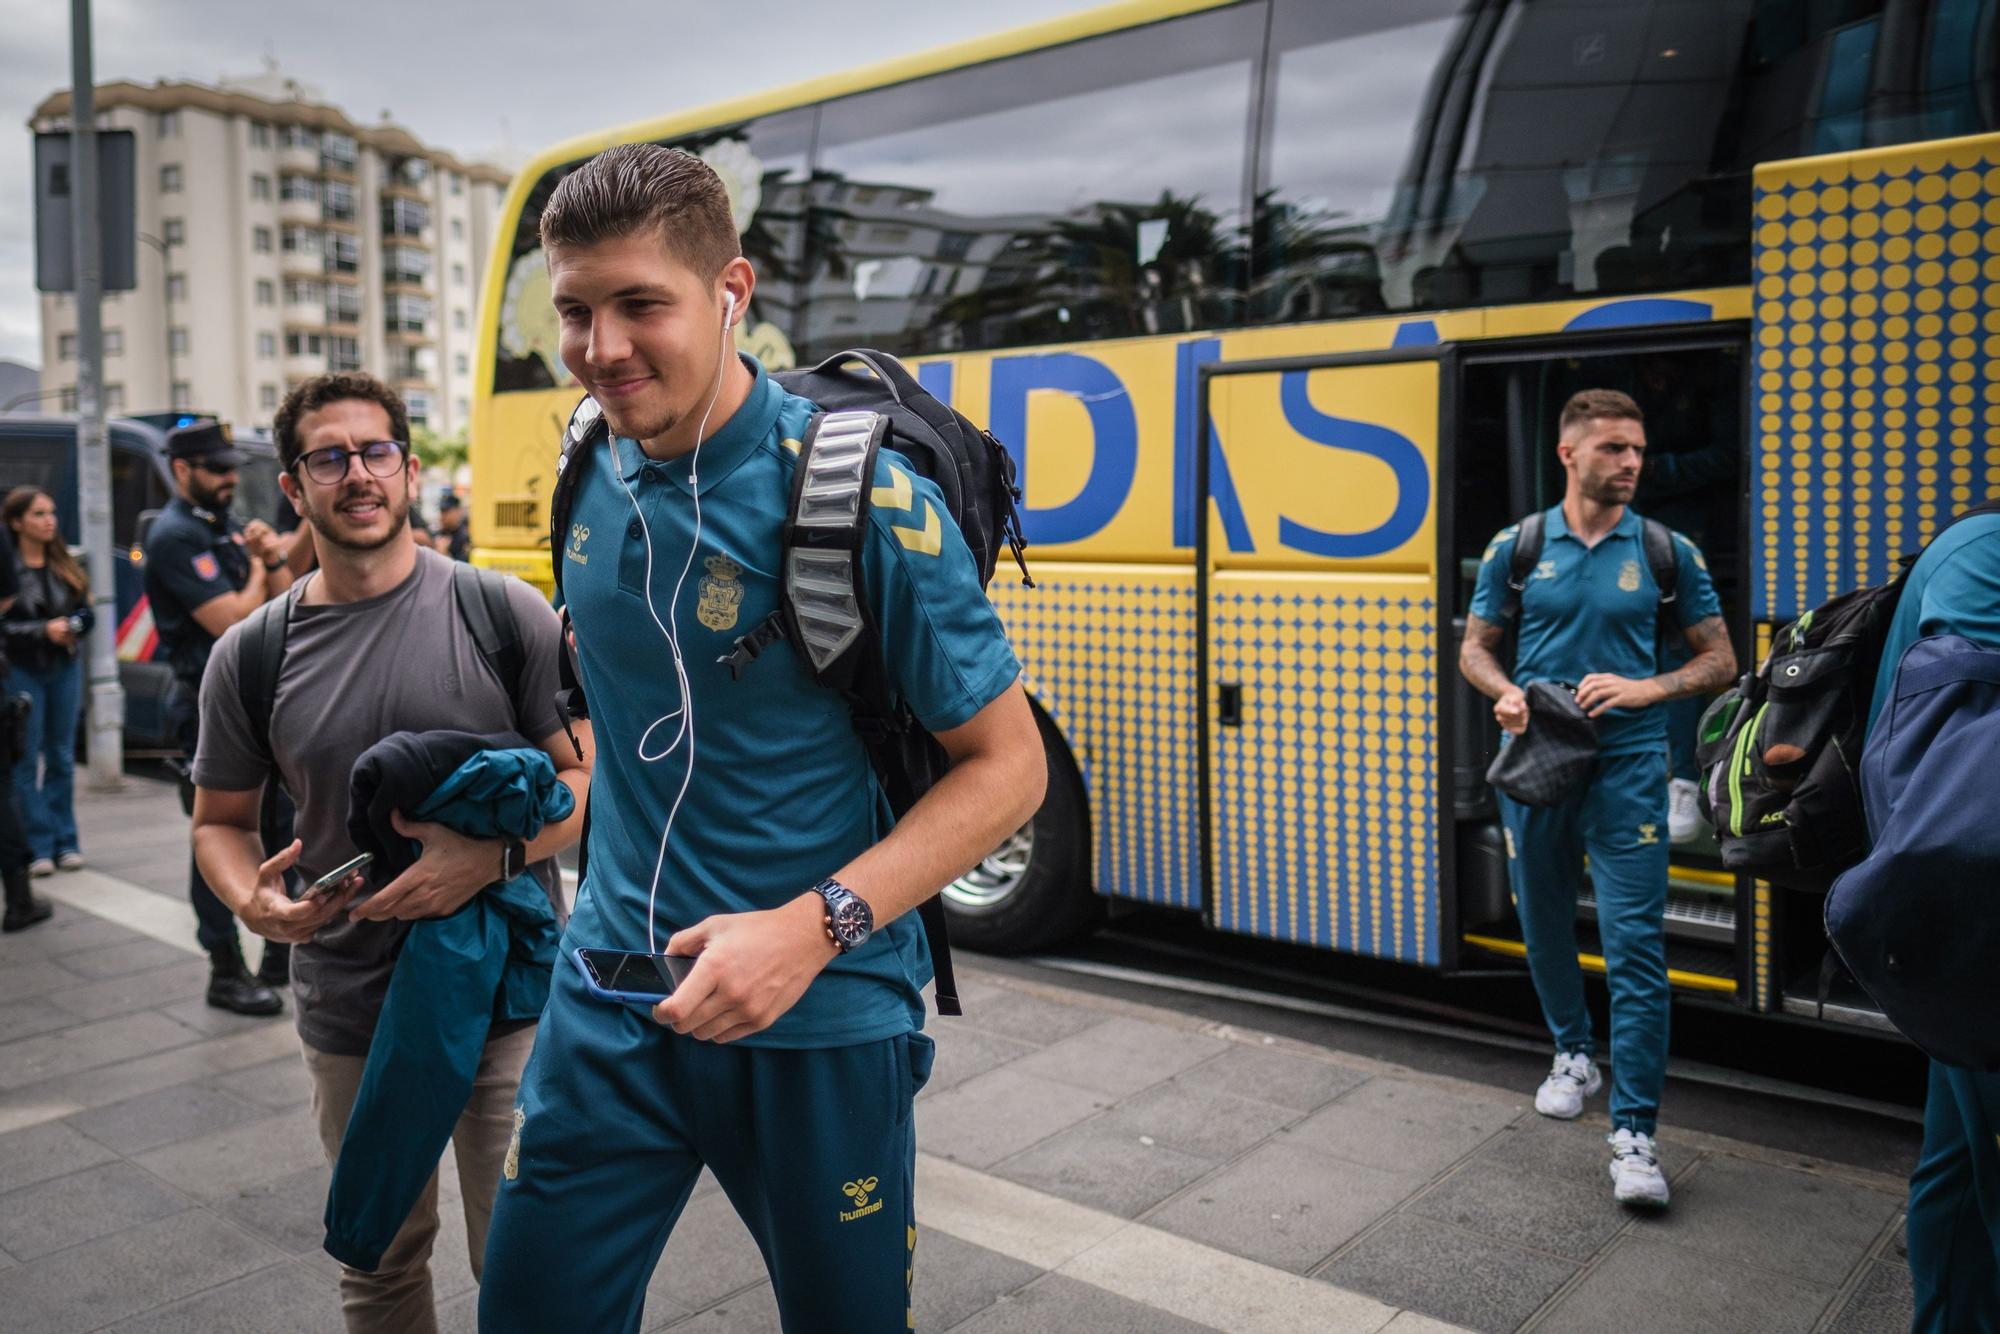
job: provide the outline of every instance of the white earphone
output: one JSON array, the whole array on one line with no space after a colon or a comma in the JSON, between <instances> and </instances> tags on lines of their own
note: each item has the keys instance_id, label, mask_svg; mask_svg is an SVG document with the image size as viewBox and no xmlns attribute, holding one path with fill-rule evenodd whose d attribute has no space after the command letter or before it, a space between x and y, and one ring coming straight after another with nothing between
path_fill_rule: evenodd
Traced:
<instances>
[{"instance_id":1,"label":"white earphone","mask_svg":"<svg viewBox=\"0 0 2000 1334\"><path fill-rule=\"evenodd\" d=\"M643 732L635 749L639 762L650 764L664 759L686 742L686 765L679 790L663 824L648 901L647 928L648 953L659 954L656 932L656 900L671 830L691 783L695 762L692 701L685 661L677 639L677 612L685 582L702 541L702 511L698 472L701 446L705 439L707 422L715 404L729 356L729 338L736 302L733 292L725 291L725 312L720 333L717 370L711 394L697 428L697 440L690 457L689 482L694 504L694 534L664 622L659 616L652 600L654 554L647 519L616 457L615 432L607 438L614 470L631 503L646 545L645 604L650 618L666 640L681 704L653 721ZM679 726L664 750L648 755L647 742L657 728L677 719Z\"/></svg>"}]
</instances>

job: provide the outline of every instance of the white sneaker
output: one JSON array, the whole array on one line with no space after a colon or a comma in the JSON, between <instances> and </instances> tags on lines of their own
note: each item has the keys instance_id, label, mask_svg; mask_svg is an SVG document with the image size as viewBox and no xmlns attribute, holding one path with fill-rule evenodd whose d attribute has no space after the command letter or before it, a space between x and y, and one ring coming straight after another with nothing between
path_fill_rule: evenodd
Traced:
<instances>
[{"instance_id":1,"label":"white sneaker","mask_svg":"<svg viewBox=\"0 0 2000 1334\"><path fill-rule=\"evenodd\" d=\"M1671 843L1678 845L1694 841L1699 837L1707 823L1701 815L1698 802L1699 787L1693 780L1674 778L1669 781L1669 830Z\"/></svg>"},{"instance_id":2,"label":"white sneaker","mask_svg":"<svg viewBox=\"0 0 2000 1334\"><path fill-rule=\"evenodd\" d=\"M37 858L30 863L29 870L30 876L38 878L52 876L56 869L54 861L49 858Z\"/></svg>"},{"instance_id":3,"label":"white sneaker","mask_svg":"<svg viewBox=\"0 0 2000 1334\"><path fill-rule=\"evenodd\" d=\"M72 850L62 853L56 860L57 866L61 871L71 872L83 869L86 864L80 852Z\"/></svg>"},{"instance_id":4,"label":"white sneaker","mask_svg":"<svg viewBox=\"0 0 2000 1334\"><path fill-rule=\"evenodd\" d=\"M1664 1210L1669 1201L1668 1183L1658 1164L1656 1144L1650 1136L1621 1127L1607 1138L1612 1147L1612 1158L1609 1168L1614 1184L1614 1197L1621 1204Z\"/></svg>"},{"instance_id":5,"label":"white sneaker","mask_svg":"<svg viewBox=\"0 0 2000 1334\"><path fill-rule=\"evenodd\" d=\"M1559 1119L1574 1119L1582 1113L1584 1099L1598 1091L1602 1083L1601 1074L1589 1056L1582 1053L1558 1053L1554 1059L1551 1072L1538 1089L1535 1101L1536 1110L1543 1115Z\"/></svg>"}]
</instances>

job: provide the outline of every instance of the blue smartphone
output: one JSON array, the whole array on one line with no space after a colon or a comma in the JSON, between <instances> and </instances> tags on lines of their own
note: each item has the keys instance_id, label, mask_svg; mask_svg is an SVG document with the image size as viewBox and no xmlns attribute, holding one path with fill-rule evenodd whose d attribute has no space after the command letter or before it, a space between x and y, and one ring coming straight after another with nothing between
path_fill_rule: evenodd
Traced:
<instances>
[{"instance_id":1,"label":"blue smartphone","mask_svg":"<svg viewBox=\"0 0 2000 1334\"><path fill-rule=\"evenodd\" d=\"M695 956L656 955L640 952L579 947L573 950L572 957L592 994L603 1000L652 1006L668 997L697 963Z\"/></svg>"}]
</instances>

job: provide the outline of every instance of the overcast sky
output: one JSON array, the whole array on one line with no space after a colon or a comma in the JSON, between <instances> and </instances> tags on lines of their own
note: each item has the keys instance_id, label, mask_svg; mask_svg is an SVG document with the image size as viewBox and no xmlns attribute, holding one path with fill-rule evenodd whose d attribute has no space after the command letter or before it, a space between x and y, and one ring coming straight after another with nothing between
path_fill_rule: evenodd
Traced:
<instances>
[{"instance_id":1,"label":"overcast sky","mask_svg":"<svg viewBox=\"0 0 2000 1334\"><path fill-rule=\"evenodd\" d=\"M1094 6L1097 0L1013 0L995 7L966 0L843 0L838 6L802 0L726 3L722 0L595 0L530 4L514 0L349 0L337 6L287 0L94 0L95 81L185 79L203 82L258 73L271 58L290 76L318 88L357 123L373 123L385 110L424 141L473 159L509 148L515 158L570 136ZM58 0L0 0L0 357L35 364L39 359L39 313L34 286L30 115L39 101L70 83L69 6Z\"/></svg>"}]
</instances>

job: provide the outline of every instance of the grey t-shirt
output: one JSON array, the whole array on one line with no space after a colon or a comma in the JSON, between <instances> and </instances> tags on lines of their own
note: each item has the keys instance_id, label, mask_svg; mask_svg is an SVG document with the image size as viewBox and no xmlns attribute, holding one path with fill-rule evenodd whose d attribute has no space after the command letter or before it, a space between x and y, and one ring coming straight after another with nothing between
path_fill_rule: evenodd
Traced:
<instances>
[{"instance_id":1,"label":"grey t-shirt","mask_svg":"<svg viewBox=\"0 0 2000 1334\"><path fill-rule=\"evenodd\" d=\"M516 703L480 653L454 602L450 559L420 548L414 573L386 594L351 604L303 606L300 600L314 574L289 593L287 644L274 701L271 742L281 780L298 807L297 835L304 841L298 869L308 883L356 854L347 831L351 771L358 756L395 732L450 729L482 734L515 731L539 743L562 728L554 698L558 685L559 617L538 591L515 579L507 590L527 657ZM293 987L300 1035L309 1046L332 1055L366 1055L407 922L349 922L343 914L293 953ZM217 642L200 691L201 726L192 778L201 787L233 791L252 790L268 780L269 766L251 736L240 688L240 627L233 627ZM535 867L560 918L566 916L556 864L550 860Z\"/></svg>"}]
</instances>

